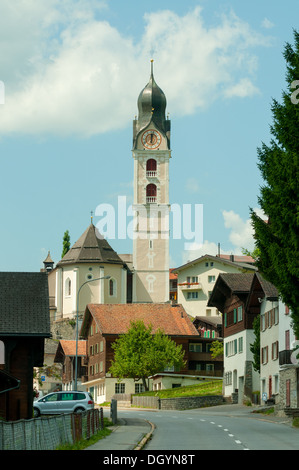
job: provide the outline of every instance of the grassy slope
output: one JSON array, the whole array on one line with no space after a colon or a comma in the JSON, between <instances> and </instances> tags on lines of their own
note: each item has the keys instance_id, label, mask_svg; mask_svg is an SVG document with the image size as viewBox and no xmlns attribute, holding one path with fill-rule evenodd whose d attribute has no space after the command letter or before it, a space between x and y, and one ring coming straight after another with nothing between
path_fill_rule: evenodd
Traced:
<instances>
[{"instance_id":1,"label":"grassy slope","mask_svg":"<svg viewBox=\"0 0 299 470\"><path fill-rule=\"evenodd\" d=\"M178 387L178 388L155 391L146 392L138 394L138 396L158 396L161 398L169 398L180 397L195 396L218 395L222 395L222 380L214 381L206 382L195 385Z\"/></svg>"}]
</instances>

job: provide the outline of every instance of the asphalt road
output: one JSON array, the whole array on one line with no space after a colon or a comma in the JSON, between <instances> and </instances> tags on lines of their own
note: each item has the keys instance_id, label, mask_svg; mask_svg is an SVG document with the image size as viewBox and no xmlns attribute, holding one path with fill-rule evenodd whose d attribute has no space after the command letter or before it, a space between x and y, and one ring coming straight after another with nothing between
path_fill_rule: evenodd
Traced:
<instances>
[{"instance_id":1,"label":"asphalt road","mask_svg":"<svg viewBox=\"0 0 299 470\"><path fill-rule=\"evenodd\" d=\"M292 428L289 421L284 418L267 418L267 416L252 413L252 409L245 406L224 405L210 408L182 411L154 411L132 410L118 410L118 417L143 418L155 424L156 428L151 439L143 450L150 451L185 450L299 450L299 429Z\"/></svg>"}]
</instances>

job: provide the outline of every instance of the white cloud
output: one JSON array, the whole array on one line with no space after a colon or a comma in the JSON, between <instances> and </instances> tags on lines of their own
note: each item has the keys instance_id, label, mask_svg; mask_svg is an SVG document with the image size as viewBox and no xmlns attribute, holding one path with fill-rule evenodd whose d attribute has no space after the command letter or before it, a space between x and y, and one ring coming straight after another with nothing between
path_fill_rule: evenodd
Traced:
<instances>
[{"instance_id":1,"label":"white cloud","mask_svg":"<svg viewBox=\"0 0 299 470\"><path fill-rule=\"evenodd\" d=\"M199 191L199 187L198 180L195 178L188 178L186 182L185 187L186 191L190 193L196 193Z\"/></svg>"},{"instance_id":2,"label":"white cloud","mask_svg":"<svg viewBox=\"0 0 299 470\"><path fill-rule=\"evenodd\" d=\"M240 216L232 210L228 211L223 210L222 213L224 221L224 227L229 230L228 239L232 247L228 250L223 250L223 242L220 243L221 254L225 254L230 255L230 254L241 255L243 247L251 252L254 248L253 228L250 217L244 221ZM203 244L199 244L193 243L188 251L183 252L182 258L184 263L197 258L206 254L214 256L218 253L218 243L205 240ZM262 210L260 209L253 209L260 217L266 218ZM228 244L224 242L224 244L227 248Z\"/></svg>"},{"instance_id":3,"label":"white cloud","mask_svg":"<svg viewBox=\"0 0 299 470\"><path fill-rule=\"evenodd\" d=\"M274 23L271 22L268 18L264 18L264 20L262 22L262 26L266 29L270 29L274 27Z\"/></svg>"},{"instance_id":4,"label":"white cloud","mask_svg":"<svg viewBox=\"0 0 299 470\"><path fill-rule=\"evenodd\" d=\"M233 85L225 90L224 95L226 98L230 98L234 97L245 98L243 97L254 95L259 93L259 89L253 85L252 81L247 78L243 78L245 79L241 79L238 83Z\"/></svg>"},{"instance_id":5,"label":"white cloud","mask_svg":"<svg viewBox=\"0 0 299 470\"><path fill-rule=\"evenodd\" d=\"M188 251L184 251L182 257L182 263L184 264L207 254L209 255L216 256L218 253L218 244L206 240L202 243L204 244L193 243L189 250ZM227 254L222 251L221 252L223 254ZM229 254L231 253L226 253Z\"/></svg>"},{"instance_id":6,"label":"white cloud","mask_svg":"<svg viewBox=\"0 0 299 470\"><path fill-rule=\"evenodd\" d=\"M101 8L106 8L106 3L93 0L45 0L41 2L37 0L1 0L0 28L3 38L0 42L0 70L4 71L0 78L5 84L6 96L0 119L0 133L52 134L89 136L126 126L136 113L137 97L149 74L149 52L155 50L155 76L171 105L171 114L190 114L223 96L247 97L258 91L253 83L253 75L256 70L256 57L253 48L268 45L267 39L254 31L247 24L232 13L219 19L219 24L209 27L205 24L199 7L182 17L171 11L161 11L145 15L145 31L136 45L131 37L122 34L107 22L101 20Z\"/></svg>"}]
</instances>

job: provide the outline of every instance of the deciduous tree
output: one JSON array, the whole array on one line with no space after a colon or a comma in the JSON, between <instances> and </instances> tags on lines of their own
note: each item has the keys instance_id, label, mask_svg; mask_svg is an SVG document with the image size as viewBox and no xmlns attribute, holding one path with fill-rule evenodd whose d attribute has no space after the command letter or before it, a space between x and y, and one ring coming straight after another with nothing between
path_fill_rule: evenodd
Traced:
<instances>
[{"instance_id":1,"label":"deciduous tree","mask_svg":"<svg viewBox=\"0 0 299 470\"><path fill-rule=\"evenodd\" d=\"M150 376L163 371L168 366L173 366L178 369L184 367L184 352L181 345L178 345L160 329L153 334L151 325L147 326L141 321L131 322L131 325L127 333L120 335L118 339L111 345L114 350L114 358L110 367L110 371L114 377L118 377L120 380L124 378L132 378L135 380L142 380L145 390L148 390L148 384L146 379Z\"/></svg>"}]
</instances>

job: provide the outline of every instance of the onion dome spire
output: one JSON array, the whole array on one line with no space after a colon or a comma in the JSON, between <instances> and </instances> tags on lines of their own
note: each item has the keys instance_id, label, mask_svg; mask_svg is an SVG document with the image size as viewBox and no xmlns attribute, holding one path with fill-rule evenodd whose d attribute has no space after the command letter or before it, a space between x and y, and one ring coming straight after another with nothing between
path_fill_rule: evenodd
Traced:
<instances>
[{"instance_id":1,"label":"onion dome spire","mask_svg":"<svg viewBox=\"0 0 299 470\"><path fill-rule=\"evenodd\" d=\"M153 67L153 58L151 61L151 70L149 82L148 82L139 95L137 103L138 105L138 119L135 121L134 138L135 139L138 133L147 126L151 122L161 131L165 134L169 131L169 127L170 121L165 117L166 105L167 103L165 94L157 84L154 78Z\"/></svg>"}]
</instances>

